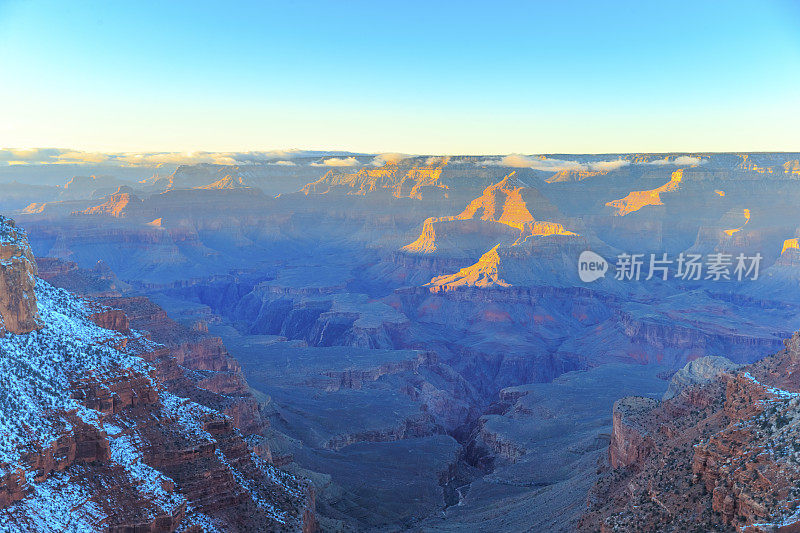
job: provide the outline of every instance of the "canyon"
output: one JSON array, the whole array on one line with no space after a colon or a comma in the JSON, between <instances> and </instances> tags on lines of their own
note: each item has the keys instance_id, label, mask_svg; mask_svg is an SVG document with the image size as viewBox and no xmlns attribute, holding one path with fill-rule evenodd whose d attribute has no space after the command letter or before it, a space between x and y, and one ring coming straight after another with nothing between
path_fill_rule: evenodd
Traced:
<instances>
[{"instance_id":1,"label":"canyon","mask_svg":"<svg viewBox=\"0 0 800 533\"><path fill-rule=\"evenodd\" d=\"M49 175L25 193L0 183L0 210L15 219L0 235L0 312L8 340L45 335L54 326L31 295L74 292L87 309L69 317L107 332L133 375L103 377L100 383L65 383L83 408L100 413L100 428L82 426L67 409L58 448L28 460L44 473L25 487L21 477L8 481L4 512L19 521L45 490L87 488L95 466L120 479L127 466L114 460L115 425L123 435L137 434L139 461L173 481L173 491L136 506L154 509L163 530L205 526L199 517L224 530L372 530L629 531L649 521L674 532L698 524L710 530L784 523L792 514L793 450L777 453L791 441L794 363L799 326L800 276L797 154L664 154L542 155L521 166L490 156L387 156L331 153L299 155L287 164L268 161L236 165L197 164L140 171L95 168L55 186ZM680 254L731 256L727 278L681 278L676 273ZM578 256L589 249L609 262L610 271L590 284L580 280ZM642 276L635 280L613 275L620 254L642 254ZM756 279L736 279L737 255L761 257ZM650 256L670 258L670 276L648 276ZM116 520L113 507L97 507L94 526ZM215 494L204 494L197 475L219 478ZM68 451L89 442L99 451L89 459ZM172 439L176 446L153 454L145 450ZM34 179L36 168L23 168L15 180ZM164 420L188 420L168 434ZM120 526L144 521L138 516L119 521ZM97 332L90 342L112 342Z\"/></svg>"},{"instance_id":2,"label":"canyon","mask_svg":"<svg viewBox=\"0 0 800 533\"><path fill-rule=\"evenodd\" d=\"M3 388L0 470L0 517L5 529L24 531L61 531L66 524L78 530L146 531L189 531L314 530L314 491L307 483L273 467L267 447L259 456L241 431L261 430L264 425L257 417L231 417L223 411L247 412L238 403L259 410L248 394L240 371L217 345L188 333L179 345L172 331L170 346L155 342L150 334L130 327L144 324L149 313L144 300L128 309L146 309L133 316L92 299L82 299L39 278L25 234L5 218L0 218L5 247L13 248L25 261L12 262L3 273L10 278L23 276L30 284L14 284L15 291L1 293L3 323L10 325L0 344ZM17 306L20 297L27 303Z\"/></svg>"}]
</instances>

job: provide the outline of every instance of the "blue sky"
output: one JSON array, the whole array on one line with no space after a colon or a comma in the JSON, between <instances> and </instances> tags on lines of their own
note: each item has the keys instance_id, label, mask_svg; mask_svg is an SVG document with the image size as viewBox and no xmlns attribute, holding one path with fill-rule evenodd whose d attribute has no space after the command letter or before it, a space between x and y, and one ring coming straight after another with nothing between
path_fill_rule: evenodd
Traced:
<instances>
[{"instance_id":1,"label":"blue sky","mask_svg":"<svg viewBox=\"0 0 800 533\"><path fill-rule=\"evenodd\" d=\"M800 150L800 3L792 1L597 2L593 1L527 2L202 2L70 2L0 0L0 147L56 146L98 151L193 150L223 151L286 148L348 149L354 151L424 153L508 153L670 151Z\"/></svg>"}]
</instances>

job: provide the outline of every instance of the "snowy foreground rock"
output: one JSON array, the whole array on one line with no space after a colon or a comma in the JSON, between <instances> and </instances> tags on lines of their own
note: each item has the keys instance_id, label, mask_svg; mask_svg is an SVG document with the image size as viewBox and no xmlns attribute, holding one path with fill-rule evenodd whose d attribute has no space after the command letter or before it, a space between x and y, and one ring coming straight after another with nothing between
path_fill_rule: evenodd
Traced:
<instances>
[{"instance_id":1,"label":"snowy foreground rock","mask_svg":"<svg viewBox=\"0 0 800 533\"><path fill-rule=\"evenodd\" d=\"M168 349L134 330L115 331L95 325L104 310L96 304L78 298L39 279L30 278L36 294L27 293L34 328L18 335L9 327L0 341L0 521L3 531L310 531L314 529L313 494L307 483L275 468L251 450L228 416L170 392L160 381L154 364L174 359ZM25 242L21 258L10 263L11 267L26 269L33 259ZM21 234L3 233L3 247L17 246L11 239ZM181 384L188 390L192 382Z\"/></svg>"},{"instance_id":2,"label":"snowy foreground rock","mask_svg":"<svg viewBox=\"0 0 800 533\"><path fill-rule=\"evenodd\" d=\"M800 366L800 332L786 341L784 350L743 368L722 358L703 358L687 365L670 384L670 393L661 401L639 397L624 398L615 402L608 465L600 467L601 475L589 494L586 511L578 527L579 531L650 531L667 532L700 531L741 531L755 533L800 531Z\"/></svg>"},{"instance_id":3,"label":"snowy foreground rock","mask_svg":"<svg viewBox=\"0 0 800 533\"><path fill-rule=\"evenodd\" d=\"M41 327L37 310L36 298L34 291L36 281L37 269L25 232L21 229L16 227L12 221L0 216L0 337L7 332L16 333L26 333Z\"/></svg>"}]
</instances>

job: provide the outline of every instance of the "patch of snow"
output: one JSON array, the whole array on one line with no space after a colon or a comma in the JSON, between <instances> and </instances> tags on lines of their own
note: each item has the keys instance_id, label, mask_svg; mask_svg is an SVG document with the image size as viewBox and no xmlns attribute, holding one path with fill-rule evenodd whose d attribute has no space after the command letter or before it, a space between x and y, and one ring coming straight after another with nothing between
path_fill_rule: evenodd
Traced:
<instances>
[{"instance_id":1,"label":"patch of snow","mask_svg":"<svg viewBox=\"0 0 800 533\"><path fill-rule=\"evenodd\" d=\"M176 492L168 491L163 487L173 485L173 480L148 465L144 463L141 449L143 444L136 433L114 435L109 437L110 451L111 460L125 468L127 474L134 482L138 490L143 496L171 514L175 512L182 504L186 503L186 499Z\"/></svg>"},{"instance_id":2,"label":"patch of snow","mask_svg":"<svg viewBox=\"0 0 800 533\"><path fill-rule=\"evenodd\" d=\"M31 494L23 500L16 502L0 512L3 524L3 530L10 533L35 531L39 533L59 533L69 531L76 532L95 531L98 525L106 516L96 503L91 500L92 495L77 483L72 483L68 474L61 472L53 475L43 482L31 484Z\"/></svg>"},{"instance_id":3,"label":"patch of snow","mask_svg":"<svg viewBox=\"0 0 800 533\"><path fill-rule=\"evenodd\" d=\"M65 415L72 411L89 423L98 425L98 413L89 411L71 397L70 379L92 375L99 380L130 369L148 376L149 365L139 357L113 349L114 340L121 340L121 334L99 327L87 319L88 310L83 302L63 289L57 289L41 279L36 286L39 311L44 325L43 329L20 335L8 334L0 340L0 411L0 473L15 470L24 446L31 441L37 441L46 448L71 427Z\"/></svg>"}]
</instances>

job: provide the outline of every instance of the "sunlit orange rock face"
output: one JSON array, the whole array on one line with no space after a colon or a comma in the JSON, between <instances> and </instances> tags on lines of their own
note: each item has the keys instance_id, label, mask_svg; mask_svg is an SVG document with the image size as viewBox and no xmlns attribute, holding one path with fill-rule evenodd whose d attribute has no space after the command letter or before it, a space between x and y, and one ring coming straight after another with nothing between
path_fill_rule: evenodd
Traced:
<instances>
[{"instance_id":1,"label":"sunlit orange rock face","mask_svg":"<svg viewBox=\"0 0 800 533\"><path fill-rule=\"evenodd\" d=\"M749 209L743 209L742 215L744 219L744 223L740 226L736 228L730 229L724 231L729 237L740 231L749 223L751 217L751 213Z\"/></svg>"},{"instance_id":2,"label":"sunlit orange rock face","mask_svg":"<svg viewBox=\"0 0 800 533\"><path fill-rule=\"evenodd\" d=\"M241 176L235 176L228 174L219 180L211 184L196 188L209 190L210 189L227 189L246 188L247 186Z\"/></svg>"},{"instance_id":3,"label":"sunlit orange rock face","mask_svg":"<svg viewBox=\"0 0 800 533\"><path fill-rule=\"evenodd\" d=\"M672 192L678 189L683 177L683 169L678 169L672 173L670 181L658 188L647 191L633 191L623 198L609 202L605 205L615 208L617 216L624 216L650 205L663 205L660 194L668 192Z\"/></svg>"},{"instance_id":4,"label":"sunlit orange rock face","mask_svg":"<svg viewBox=\"0 0 800 533\"><path fill-rule=\"evenodd\" d=\"M389 189L395 198L421 198L424 191L429 188L446 190L447 186L442 184L440 180L443 168L449 161L445 158L433 165L417 166L409 168L397 163L388 163L379 167L367 167L351 173L331 170L318 180L308 184L302 189L306 195L314 193L327 193L341 188L348 190L348 194L362 195L382 189Z\"/></svg>"},{"instance_id":5,"label":"sunlit orange rock face","mask_svg":"<svg viewBox=\"0 0 800 533\"><path fill-rule=\"evenodd\" d=\"M499 222L521 230L526 223L534 222L534 218L527 206L522 196L522 190L525 186L515 178L515 171L501 181L485 189L482 196L472 201L461 214L455 217L460 220L476 219Z\"/></svg>"},{"instance_id":6,"label":"sunlit orange rock face","mask_svg":"<svg viewBox=\"0 0 800 533\"><path fill-rule=\"evenodd\" d=\"M559 266L547 265L548 261L561 254L556 249L562 244L573 245L569 238L580 237L577 233L567 230L561 223L540 219L544 217L559 217L558 209L536 188L529 185L513 171L500 181L485 188L481 195L471 201L462 212L454 216L430 218L425 221L421 236L400 250L413 255L454 255L460 252L475 262L453 273L435 276L425 285L431 292L450 291L464 287L485 288L508 288L523 279L531 280L537 276L530 273L528 266L537 265L548 270L557 270ZM465 251L475 254L470 258ZM515 281L508 278L510 273Z\"/></svg>"},{"instance_id":7,"label":"sunlit orange rock face","mask_svg":"<svg viewBox=\"0 0 800 533\"><path fill-rule=\"evenodd\" d=\"M785 268L787 267L792 271L800 265L800 238L796 237L783 240L781 253L775 264L777 268Z\"/></svg>"},{"instance_id":8,"label":"sunlit orange rock face","mask_svg":"<svg viewBox=\"0 0 800 533\"><path fill-rule=\"evenodd\" d=\"M562 170L557 172L551 177L546 180L549 183L558 183L574 181L582 181L589 178L605 175L609 172L606 171L598 170Z\"/></svg>"},{"instance_id":9,"label":"sunlit orange rock face","mask_svg":"<svg viewBox=\"0 0 800 533\"><path fill-rule=\"evenodd\" d=\"M0 337L6 332L18 334L27 333L41 326L38 313L36 296L34 291L36 282L37 268L25 232L16 227L12 221L0 216Z\"/></svg>"},{"instance_id":10,"label":"sunlit orange rock face","mask_svg":"<svg viewBox=\"0 0 800 533\"><path fill-rule=\"evenodd\" d=\"M661 200L661 194L667 192L672 192L678 189L683 178L683 169L679 169L672 173L670 180L659 188L648 191L633 191L624 198L606 203L606 205L617 210L616 214L620 216L624 216L649 205L665 205Z\"/></svg>"},{"instance_id":11,"label":"sunlit orange rock face","mask_svg":"<svg viewBox=\"0 0 800 533\"><path fill-rule=\"evenodd\" d=\"M491 244L481 251L484 251L498 243L512 244L530 235L573 234L566 231L561 224L536 219L534 213L539 217L557 214L557 209L534 188L528 186L517 177L516 172L512 172L499 182L485 188L481 195L470 202L462 212L454 216L434 217L425 220L422 233L415 241L403 247L402 251L414 254L430 254L447 251L451 249L464 250L484 241Z\"/></svg>"},{"instance_id":12,"label":"sunlit orange rock face","mask_svg":"<svg viewBox=\"0 0 800 533\"><path fill-rule=\"evenodd\" d=\"M142 206L142 200L136 196L130 187L121 186L114 194L110 195L108 200L104 203L87 209L81 212L81 214L94 215L104 215L118 218L140 211Z\"/></svg>"},{"instance_id":13,"label":"sunlit orange rock face","mask_svg":"<svg viewBox=\"0 0 800 533\"><path fill-rule=\"evenodd\" d=\"M800 249L800 243L798 238L792 238L784 240L783 246L781 252L782 254L788 250L793 249Z\"/></svg>"},{"instance_id":14,"label":"sunlit orange rock face","mask_svg":"<svg viewBox=\"0 0 800 533\"><path fill-rule=\"evenodd\" d=\"M429 284L432 288L441 288L444 290L451 290L457 287L468 286L483 288L494 287L509 287L511 284L500 278L499 270L500 257L497 251L499 244L489 251L482 255L478 262L465 268L454 274L435 277Z\"/></svg>"},{"instance_id":15,"label":"sunlit orange rock face","mask_svg":"<svg viewBox=\"0 0 800 533\"><path fill-rule=\"evenodd\" d=\"M553 222L543 221L536 221L534 222L529 222L524 224L520 237L515 244L519 244L525 241L526 238L531 237L544 237L557 235L568 236L577 236L578 234L574 232L566 230L562 224Z\"/></svg>"},{"instance_id":16,"label":"sunlit orange rock face","mask_svg":"<svg viewBox=\"0 0 800 533\"><path fill-rule=\"evenodd\" d=\"M787 162L783 164L784 172L788 174L796 175L800 175L800 160L787 161Z\"/></svg>"},{"instance_id":17,"label":"sunlit orange rock face","mask_svg":"<svg viewBox=\"0 0 800 533\"><path fill-rule=\"evenodd\" d=\"M776 170L772 167L762 167L757 164L748 154L745 154L739 157L742 159L739 165L739 168L746 171L759 173L764 174L771 174Z\"/></svg>"},{"instance_id":18,"label":"sunlit orange rock face","mask_svg":"<svg viewBox=\"0 0 800 533\"><path fill-rule=\"evenodd\" d=\"M800 174L800 160L789 160L780 165L770 166L761 166L755 162L751 156L747 154L740 155L741 160L738 166L740 170L762 174L777 174L783 172L784 174L795 175Z\"/></svg>"}]
</instances>

